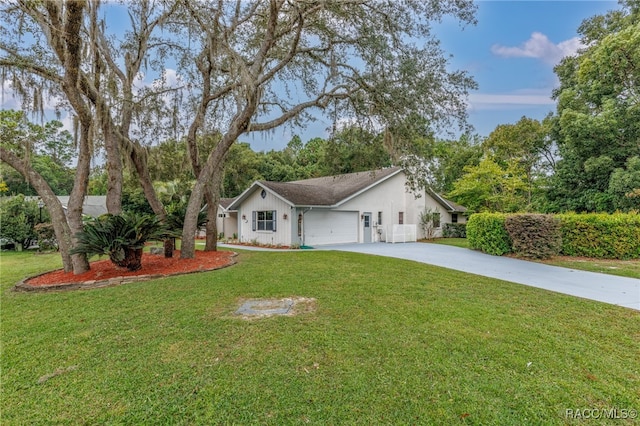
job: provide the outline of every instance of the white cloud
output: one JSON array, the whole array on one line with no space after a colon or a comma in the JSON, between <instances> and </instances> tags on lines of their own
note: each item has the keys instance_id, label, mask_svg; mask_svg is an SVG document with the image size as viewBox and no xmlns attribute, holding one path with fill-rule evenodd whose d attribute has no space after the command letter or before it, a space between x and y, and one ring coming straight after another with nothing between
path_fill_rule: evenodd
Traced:
<instances>
[{"instance_id":1,"label":"white cloud","mask_svg":"<svg viewBox=\"0 0 640 426\"><path fill-rule=\"evenodd\" d=\"M542 93L539 91L520 91L511 93L478 93L470 94L468 100L470 110L480 110L501 109L517 107L536 106L550 106L555 105L555 101L551 98L549 93Z\"/></svg>"},{"instance_id":2,"label":"white cloud","mask_svg":"<svg viewBox=\"0 0 640 426\"><path fill-rule=\"evenodd\" d=\"M510 47L497 44L493 45L491 49L492 53L496 55L509 58L514 57L525 57L539 59L548 64L553 65L558 64L563 57L573 55L583 46L577 36L565 41L555 44L544 34L535 31L528 40L516 47Z\"/></svg>"}]
</instances>

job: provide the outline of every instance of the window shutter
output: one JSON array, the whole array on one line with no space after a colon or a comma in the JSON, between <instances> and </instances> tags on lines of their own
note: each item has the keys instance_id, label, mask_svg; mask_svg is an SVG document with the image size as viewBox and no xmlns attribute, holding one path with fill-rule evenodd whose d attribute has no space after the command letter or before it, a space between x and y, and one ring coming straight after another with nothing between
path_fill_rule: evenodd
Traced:
<instances>
[{"instance_id":1,"label":"window shutter","mask_svg":"<svg viewBox=\"0 0 640 426\"><path fill-rule=\"evenodd\" d=\"M273 223L273 227L272 231L275 232L276 230L277 215L277 211L275 209L273 212L272 210Z\"/></svg>"},{"instance_id":2,"label":"window shutter","mask_svg":"<svg viewBox=\"0 0 640 426\"><path fill-rule=\"evenodd\" d=\"M254 211L252 213L252 230L255 231L256 231L257 227L257 213L258 212Z\"/></svg>"}]
</instances>

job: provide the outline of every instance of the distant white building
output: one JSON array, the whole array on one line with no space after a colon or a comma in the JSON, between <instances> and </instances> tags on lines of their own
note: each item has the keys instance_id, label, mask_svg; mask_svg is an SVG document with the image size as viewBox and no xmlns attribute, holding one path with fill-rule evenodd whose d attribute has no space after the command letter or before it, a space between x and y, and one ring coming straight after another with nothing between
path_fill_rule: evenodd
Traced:
<instances>
[{"instance_id":1,"label":"distant white building","mask_svg":"<svg viewBox=\"0 0 640 426\"><path fill-rule=\"evenodd\" d=\"M93 217L97 217L107 213L106 200L106 196L85 196L83 204L83 214ZM57 196L63 207L66 213L69 200L70 196Z\"/></svg>"}]
</instances>

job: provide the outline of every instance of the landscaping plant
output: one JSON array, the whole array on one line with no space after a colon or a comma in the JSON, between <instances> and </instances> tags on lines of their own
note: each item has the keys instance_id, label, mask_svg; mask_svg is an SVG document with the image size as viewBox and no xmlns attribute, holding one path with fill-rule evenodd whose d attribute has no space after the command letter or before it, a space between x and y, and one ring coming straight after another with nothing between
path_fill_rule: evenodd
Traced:
<instances>
[{"instance_id":1,"label":"landscaping plant","mask_svg":"<svg viewBox=\"0 0 640 426\"><path fill-rule=\"evenodd\" d=\"M536 259L545 259L559 255L562 245L562 234L560 228L560 220L556 217L552 215L534 214L515 214L506 216L505 223L505 227L512 242L513 253L521 257Z\"/></svg>"},{"instance_id":2,"label":"landscaping plant","mask_svg":"<svg viewBox=\"0 0 640 426\"><path fill-rule=\"evenodd\" d=\"M117 266L126 268L131 271L139 270L141 266L142 250L146 241L153 240L164 240L173 236L172 231L155 216L138 216L128 213L118 215L104 215L85 225L83 231L76 234L78 244L71 253L82 253L88 256L101 255L108 255L111 261Z\"/></svg>"},{"instance_id":3,"label":"landscaping plant","mask_svg":"<svg viewBox=\"0 0 640 426\"><path fill-rule=\"evenodd\" d=\"M468 219L466 230L470 246L474 249L479 249L486 253L499 256L512 251L512 243L508 233L505 227L505 222L507 215L502 213L475 213Z\"/></svg>"}]
</instances>

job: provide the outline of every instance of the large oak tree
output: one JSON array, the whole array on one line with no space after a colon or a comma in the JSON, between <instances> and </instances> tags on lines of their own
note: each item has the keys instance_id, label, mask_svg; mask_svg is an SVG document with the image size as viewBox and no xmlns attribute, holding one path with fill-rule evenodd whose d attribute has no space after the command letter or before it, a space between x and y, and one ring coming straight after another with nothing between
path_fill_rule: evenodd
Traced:
<instances>
[{"instance_id":1,"label":"large oak tree","mask_svg":"<svg viewBox=\"0 0 640 426\"><path fill-rule=\"evenodd\" d=\"M455 122L464 123L465 113L464 96L475 85L465 72L447 70L447 62L431 27L432 22L448 14L467 22L473 22L474 5L466 1L298 1L273 0L268 1L206 2L190 2L186 5L193 26L187 29L200 36L201 49L196 56L198 83L197 110L189 128L188 142L197 177L187 211L183 233L182 257L193 257L197 215L205 193L212 194L207 199L209 206L217 204L225 157L238 137L245 133L270 130L290 122L304 121L315 110L330 110L334 118L352 118L371 128L392 128L414 114L421 116L433 127L445 127ZM205 130L208 116L223 136L204 163L197 163L196 135Z\"/></svg>"}]
</instances>

